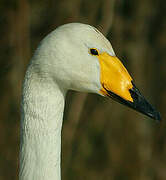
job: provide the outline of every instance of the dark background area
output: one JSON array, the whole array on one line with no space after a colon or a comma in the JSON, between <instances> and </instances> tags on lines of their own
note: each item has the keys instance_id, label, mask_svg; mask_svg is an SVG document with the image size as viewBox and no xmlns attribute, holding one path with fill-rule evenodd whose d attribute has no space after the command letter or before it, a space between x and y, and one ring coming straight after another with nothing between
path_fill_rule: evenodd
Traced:
<instances>
[{"instance_id":1,"label":"dark background area","mask_svg":"<svg viewBox=\"0 0 166 180\"><path fill-rule=\"evenodd\" d=\"M166 14L164 8L166 4L165 1L159 0L125 0L53 0L34 1L30 0L1 0L0 3L0 109L0 180L18 180L19 133L20 119L20 105L21 87L26 67L39 42L50 32L60 25L71 22L78 22L87 23L96 27L105 34L112 44L117 56L121 59L131 74L140 90L151 103L155 105L162 115L162 124L156 123L149 118L108 99L97 95L73 92L68 92L64 118L62 144L62 179L75 180L143 180L166 180L166 114L165 112L166 102Z\"/></svg>"}]
</instances>

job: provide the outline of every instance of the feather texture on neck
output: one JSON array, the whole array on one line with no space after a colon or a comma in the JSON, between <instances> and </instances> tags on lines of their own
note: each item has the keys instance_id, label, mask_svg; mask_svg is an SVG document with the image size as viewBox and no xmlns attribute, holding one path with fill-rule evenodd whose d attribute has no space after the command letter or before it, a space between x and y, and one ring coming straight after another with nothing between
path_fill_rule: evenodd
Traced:
<instances>
[{"instance_id":1,"label":"feather texture on neck","mask_svg":"<svg viewBox=\"0 0 166 180\"><path fill-rule=\"evenodd\" d=\"M65 91L60 88L51 78L41 78L32 70L30 65L26 74L24 83L22 103L22 109L21 132L21 137L20 166L20 180L47 180L45 179L54 180L60 180L60 170L61 136L61 131L63 115L64 107L65 95Z\"/></svg>"}]
</instances>

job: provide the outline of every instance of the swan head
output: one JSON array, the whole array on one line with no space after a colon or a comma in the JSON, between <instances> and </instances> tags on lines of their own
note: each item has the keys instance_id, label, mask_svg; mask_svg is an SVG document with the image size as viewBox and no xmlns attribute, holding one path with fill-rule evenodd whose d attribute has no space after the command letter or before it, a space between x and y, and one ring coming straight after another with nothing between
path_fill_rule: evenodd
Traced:
<instances>
[{"instance_id":1,"label":"swan head","mask_svg":"<svg viewBox=\"0 0 166 180\"><path fill-rule=\"evenodd\" d=\"M113 98L113 99L150 117L157 120L160 120L160 115L145 99L141 94L134 84L132 78L124 66L121 62L116 56L110 42L95 28L89 25L78 23L72 23L61 26L44 38L36 52L32 60L32 64L35 64L38 70L36 71L44 76L48 76L62 88L68 90L70 89L80 91L97 93L103 96L107 96Z\"/></svg>"}]
</instances>

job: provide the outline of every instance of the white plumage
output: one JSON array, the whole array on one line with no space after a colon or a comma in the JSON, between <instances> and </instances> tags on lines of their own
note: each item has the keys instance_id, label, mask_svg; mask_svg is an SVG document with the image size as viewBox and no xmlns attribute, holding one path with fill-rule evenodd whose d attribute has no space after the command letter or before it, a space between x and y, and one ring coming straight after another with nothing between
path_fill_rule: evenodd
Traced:
<instances>
[{"instance_id":1,"label":"white plumage","mask_svg":"<svg viewBox=\"0 0 166 180\"><path fill-rule=\"evenodd\" d=\"M107 53L110 57L114 57L115 54L109 41L97 30L95 28L88 25L76 23L71 24L63 25L51 33L41 42L32 59L28 67L25 77L23 87L22 104L21 135L20 166L20 174L19 176L20 180L60 180L61 178L60 166L61 140L61 131L64 107L66 93L70 89L80 91L97 93L101 95L106 95L99 92L102 88L101 78L101 65L97 57L89 52L92 47L96 49L101 53ZM122 73L122 67L118 73Z\"/></svg>"}]
</instances>

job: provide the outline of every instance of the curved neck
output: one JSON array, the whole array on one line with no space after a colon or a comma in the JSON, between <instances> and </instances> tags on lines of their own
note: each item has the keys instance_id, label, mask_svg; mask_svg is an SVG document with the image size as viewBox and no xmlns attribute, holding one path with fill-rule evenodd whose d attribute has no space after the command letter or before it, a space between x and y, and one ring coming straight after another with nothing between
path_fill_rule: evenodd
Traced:
<instances>
[{"instance_id":1,"label":"curved neck","mask_svg":"<svg viewBox=\"0 0 166 180\"><path fill-rule=\"evenodd\" d=\"M21 135L20 165L20 170L19 179L22 180L60 180L61 178L60 166L61 156L61 131L63 115L64 107L65 96L65 92L62 92L56 84L50 80L43 80L36 78L29 77L26 75L23 92L22 105Z\"/></svg>"}]
</instances>

